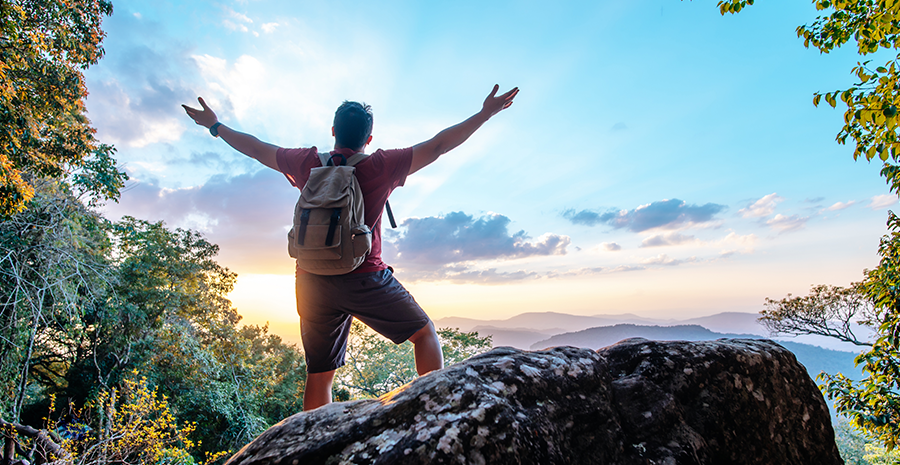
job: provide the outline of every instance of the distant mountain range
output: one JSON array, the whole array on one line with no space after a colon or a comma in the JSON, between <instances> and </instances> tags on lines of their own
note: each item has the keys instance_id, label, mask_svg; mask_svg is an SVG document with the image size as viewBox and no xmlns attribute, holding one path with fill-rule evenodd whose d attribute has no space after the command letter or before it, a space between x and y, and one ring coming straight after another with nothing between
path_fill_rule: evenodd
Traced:
<instances>
[{"instance_id":1,"label":"distant mountain range","mask_svg":"<svg viewBox=\"0 0 900 465\"><path fill-rule=\"evenodd\" d=\"M657 319L642 317L632 314L573 315L555 312L533 312L521 314L504 320L481 320L469 318L451 317L435 320L435 325L440 328L449 327L468 332L475 331L482 335L491 335L495 346L510 346L522 349L530 349L533 344L559 334L580 331L590 328L626 324L669 327L683 325L698 325L711 331L724 334L737 334L769 337L780 342L787 341L818 346L828 349L859 353L860 347L831 338L819 336L807 336L791 337L787 336L771 337L765 327L758 322L759 314L740 312L725 312L703 317L680 320L676 319ZM857 326L857 334L866 335L868 330Z\"/></svg>"},{"instance_id":2,"label":"distant mountain range","mask_svg":"<svg viewBox=\"0 0 900 465\"><path fill-rule=\"evenodd\" d=\"M639 337L648 339L665 341L670 340L693 341L713 340L721 338L745 338L758 339L762 336L750 334L730 334L714 332L699 325L651 326L628 324L620 324L616 325L590 328L581 331L558 334L547 339L535 343L530 346L530 350L540 350L546 348L560 346L573 346L594 349L594 350L609 346L625 339Z\"/></svg>"},{"instance_id":3,"label":"distant mountain range","mask_svg":"<svg viewBox=\"0 0 900 465\"><path fill-rule=\"evenodd\" d=\"M452 317L435 320L436 326L458 328L463 331L476 331L481 335L491 335L493 347L508 346L529 350L566 345L596 349L608 346L625 339L639 337L654 340L685 340L690 341L713 340L721 338L763 338L768 337L766 328L757 321L759 314L732 312L685 320L665 320L645 318L630 314L582 316L551 312L526 313L504 320L482 320ZM860 379L861 371L854 365L854 358L863 348L821 337L787 338L772 338L795 354L797 358L807 369L811 377L815 378L820 372L843 373L852 379ZM812 345L798 340L811 341Z\"/></svg>"},{"instance_id":4,"label":"distant mountain range","mask_svg":"<svg viewBox=\"0 0 900 465\"><path fill-rule=\"evenodd\" d=\"M658 326L645 326L629 324L622 324L612 326L591 328L582 331L559 334L533 344L529 349L536 350L558 346L572 346L597 349L611 345L625 339L639 337L647 339L664 341L669 340L694 341L714 340L722 338L746 338L757 339L762 337L757 335L716 333L698 325ZM859 379L862 373L854 364L855 353L831 350L807 344L788 341L777 341L783 346L794 353L800 363L806 367L811 377L815 378L820 372L835 373L840 372L853 379Z\"/></svg>"}]
</instances>

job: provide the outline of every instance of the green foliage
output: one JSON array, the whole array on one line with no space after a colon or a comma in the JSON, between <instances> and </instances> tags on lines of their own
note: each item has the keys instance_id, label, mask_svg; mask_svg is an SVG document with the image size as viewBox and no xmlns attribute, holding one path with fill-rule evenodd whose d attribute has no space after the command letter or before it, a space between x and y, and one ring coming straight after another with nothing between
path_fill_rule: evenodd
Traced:
<instances>
[{"instance_id":1,"label":"green foliage","mask_svg":"<svg viewBox=\"0 0 900 465\"><path fill-rule=\"evenodd\" d=\"M97 62L104 52L100 44L105 34L101 28L102 16L112 14L112 4L105 0L12 0L0 2L0 217L6 217L23 210L36 191L29 176L61 178L74 171L97 172L94 180L109 186L116 185L125 176L114 169L108 146L98 145L93 136L94 131L85 115L84 99L87 95L82 70ZM105 190L93 190L115 198L119 189Z\"/></svg>"},{"instance_id":2,"label":"green foliage","mask_svg":"<svg viewBox=\"0 0 900 465\"><path fill-rule=\"evenodd\" d=\"M189 437L196 427L194 423L180 424L171 411L167 398L159 393L148 384L146 377L139 377L136 371L123 380L118 388L103 390L79 413L78 417L92 420L72 422L59 429L66 437L62 444L75 464L143 463L192 465L197 463L189 452L200 446ZM228 454L224 451L207 455L206 463L210 463Z\"/></svg>"},{"instance_id":3,"label":"green foliage","mask_svg":"<svg viewBox=\"0 0 900 465\"><path fill-rule=\"evenodd\" d=\"M726 1L720 1L718 5L721 14L730 13L738 13L744 8L749 5L753 5L754 0L730 0Z\"/></svg>"},{"instance_id":4,"label":"green foliage","mask_svg":"<svg viewBox=\"0 0 900 465\"><path fill-rule=\"evenodd\" d=\"M85 327L82 316L99 302L106 301L116 277L106 257L111 251L111 243L105 229L107 223L77 200L64 182L45 178L34 181L36 194L29 203L30 208L0 223L0 393L0 415L17 422L26 403L30 380L38 380L40 385L53 390L64 384L65 368L72 361Z\"/></svg>"},{"instance_id":5,"label":"green foliage","mask_svg":"<svg viewBox=\"0 0 900 465\"><path fill-rule=\"evenodd\" d=\"M461 331L457 328L442 328L437 331L441 344L446 365L452 365L489 350L492 348L492 336L479 336L477 332L465 332Z\"/></svg>"},{"instance_id":6,"label":"green foliage","mask_svg":"<svg viewBox=\"0 0 900 465\"><path fill-rule=\"evenodd\" d=\"M857 357L856 361L863 369L864 377L859 381L850 380L841 374L823 375L825 393L834 400L837 411L851 418L854 424L881 442L891 451L900 442L900 219L891 212L888 219L888 234L882 238L879 248L880 261L877 269L865 271L865 280L846 291L863 297L872 307L864 320L876 327L877 338L868 350ZM900 128L896 119L900 102L900 54L882 65L872 65L871 60L858 62L851 72L858 82L847 88L813 95L813 104L818 106L823 98L830 107L836 108L840 100L847 108L844 114L844 125L835 138L840 144L854 144L854 160L863 157L870 161L876 157L885 163L881 172L893 193L900 194L900 168L889 161L900 162ZM821 13L812 24L798 27L796 32L806 47L813 47L826 54L854 40L861 57L883 49L900 50L900 3L896 0L813 0L815 7ZM784 308L805 306L810 312L794 311L793 315L812 318L805 322L809 329L835 315L814 313L844 298L844 289L819 287L806 300L788 299L775 303ZM737 13L745 4L741 0L719 1L720 13ZM839 330L831 336L847 335L846 330Z\"/></svg>"},{"instance_id":7,"label":"green foliage","mask_svg":"<svg viewBox=\"0 0 900 465\"><path fill-rule=\"evenodd\" d=\"M892 465L900 463L900 450L890 450L867 437L865 433L842 417L838 417L838 421L835 425L835 439L842 458L847 465Z\"/></svg>"},{"instance_id":8,"label":"green foliage","mask_svg":"<svg viewBox=\"0 0 900 465\"><path fill-rule=\"evenodd\" d=\"M346 355L348 364L337 371L337 388L347 390L349 394L348 398L369 398L378 397L396 389L416 379L414 345L408 341L398 345L373 332L355 319L352 325ZM446 365L451 365L491 349L491 336L480 337L477 332L462 332L457 329L444 328L437 331L440 339Z\"/></svg>"},{"instance_id":9,"label":"green foliage","mask_svg":"<svg viewBox=\"0 0 900 465\"><path fill-rule=\"evenodd\" d=\"M900 295L900 219L890 212L888 226L890 233L882 238L879 250L881 261L876 269L866 272L866 279L861 285L862 292L874 305L880 324L877 331L877 338L870 349L857 357L856 364L863 366L864 378L858 382L851 380L840 374L820 376L825 382L823 388L828 396L834 400L837 411L851 418L855 424L885 444L889 450L895 448L900 437L900 351L900 312L898 306Z\"/></svg>"},{"instance_id":10,"label":"green foliage","mask_svg":"<svg viewBox=\"0 0 900 465\"><path fill-rule=\"evenodd\" d=\"M347 364L337 372L337 384L347 388L357 398L367 398L376 397L393 390L413 380L417 375L414 366L415 361L413 344L408 341L398 345L369 330L365 325L354 319L352 325L346 353Z\"/></svg>"},{"instance_id":11,"label":"green foliage","mask_svg":"<svg viewBox=\"0 0 900 465\"><path fill-rule=\"evenodd\" d=\"M840 454L846 465L871 465L871 463L864 458L866 453L865 446L869 441L861 431L848 422L842 417L838 417L836 424L834 425L835 433L835 440L839 450Z\"/></svg>"},{"instance_id":12,"label":"green foliage","mask_svg":"<svg viewBox=\"0 0 900 465\"><path fill-rule=\"evenodd\" d=\"M36 183L37 192L27 209L0 222L0 390L0 419L40 425L55 395L61 409L80 409L124 383L135 368L146 376L148 384L166 397L177 424L196 424L188 436L197 442L196 453L238 448L276 422L300 410L305 383L305 364L301 352L261 327L239 325L240 317L226 297L232 288L236 275L214 261L218 248L196 233L131 218L112 224L86 208L66 182L45 179Z\"/></svg>"},{"instance_id":13,"label":"green foliage","mask_svg":"<svg viewBox=\"0 0 900 465\"><path fill-rule=\"evenodd\" d=\"M836 108L839 100L847 106L844 115L844 125L835 138L839 143L846 144L849 139L854 146L854 160L862 156L869 161L876 157L883 161L900 161L900 128L898 128L897 109L900 104L900 67L898 63L899 55L886 63L874 65L869 61L860 61L851 71L858 81L848 88L827 92L816 92L813 97L813 104L818 106L823 98L830 107ZM881 49L900 49L900 2L892 0L813 0L816 10L826 12L809 25L799 26L796 31L798 36L803 39L804 46L817 48L821 53L827 53L854 40L859 54L863 56L874 53ZM739 12L742 7L753 3L734 0L718 2L722 14Z\"/></svg>"}]
</instances>

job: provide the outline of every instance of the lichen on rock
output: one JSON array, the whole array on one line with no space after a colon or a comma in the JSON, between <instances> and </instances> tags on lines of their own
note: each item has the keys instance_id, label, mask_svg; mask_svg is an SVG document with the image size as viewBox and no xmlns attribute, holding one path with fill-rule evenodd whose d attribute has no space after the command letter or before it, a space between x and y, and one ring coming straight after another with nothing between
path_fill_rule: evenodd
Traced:
<instances>
[{"instance_id":1,"label":"lichen on rock","mask_svg":"<svg viewBox=\"0 0 900 465\"><path fill-rule=\"evenodd\" d=\"M297 414L275 425L229 460L232 465L282 464L437 463L472 464L773 464L841 464L827 408L821 393L791 353L774 342L755 340L722 340L711 342L660 342L634 338L597 351L568 347L531 352L502 347L428 375L380 399L331 404L311 412Z\"/></svg>"}]
</instances>

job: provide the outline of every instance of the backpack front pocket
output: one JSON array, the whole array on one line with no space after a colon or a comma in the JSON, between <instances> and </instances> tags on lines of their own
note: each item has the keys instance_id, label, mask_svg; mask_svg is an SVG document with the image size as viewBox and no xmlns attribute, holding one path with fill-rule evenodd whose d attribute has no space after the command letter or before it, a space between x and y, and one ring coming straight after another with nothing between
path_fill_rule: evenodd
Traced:
<instances>
[{"instance_id":1,"label":"backpack front pocket","mask_svg":"<svg viewBox=\"0 0 900 465\"><path fill-rule=\"evenodd\" d=\"M301 226L298 225L293 227L289 234L291 257L315 260L327 260L340 259L342 256L341 250L342 236L342 226L338 225L333 227L329 225L306 225L305 231L301 231ZM301 238L300 236L301 232L305 232ZM325 245L329 243L330 241L331 245ZM329 232L333 233L329 236Z\"/></svg>"}]
</instances>

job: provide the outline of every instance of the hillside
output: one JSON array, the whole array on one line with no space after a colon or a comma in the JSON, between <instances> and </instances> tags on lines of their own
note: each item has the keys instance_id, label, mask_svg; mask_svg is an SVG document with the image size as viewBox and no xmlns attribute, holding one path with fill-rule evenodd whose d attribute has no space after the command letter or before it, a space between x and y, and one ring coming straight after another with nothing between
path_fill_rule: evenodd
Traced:
<instances>
[{"instance_id":1,"label":"hillside","mask_svg":"<svg viewBox=\"0 0 900 465\"><path fill-rule=\"evenodd\" d=\"M653 340L690 341L714 340L722 338L742 338L761 339L761 336L743 334L717 333L698 325L656 326L645 326L629 324L621 324L612 326L591 328L581 331L559 334L531 345L531 350L536 350L559 346L572 346L585 348L598 349L614 344L624 339L639 337ZM859 379L862 374L860 369L856 368L854 362L855 354L851 352L831 350L812 345L789 341L775 341L795 354L799 362L804 365L813 379L821 372L832 373L842 373L853 379Z\"/></svg>"}]
</instances>

